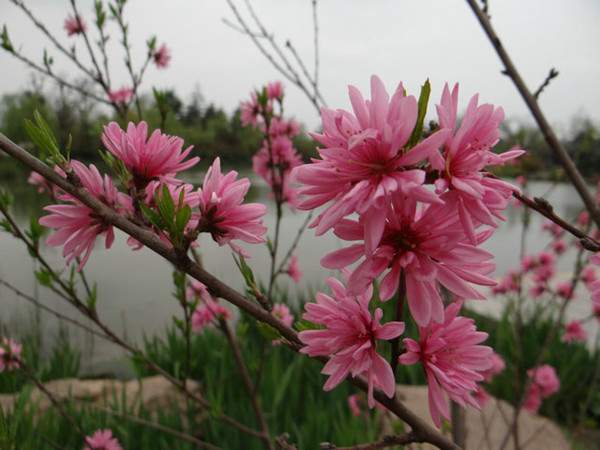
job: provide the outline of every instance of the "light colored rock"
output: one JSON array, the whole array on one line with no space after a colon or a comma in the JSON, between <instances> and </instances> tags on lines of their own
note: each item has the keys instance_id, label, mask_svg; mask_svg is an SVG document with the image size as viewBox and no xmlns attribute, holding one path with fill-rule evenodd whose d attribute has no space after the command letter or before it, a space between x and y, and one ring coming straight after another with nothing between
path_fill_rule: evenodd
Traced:
<instances>
[{"instance_id":1,"label":"light colored rock","mask_svg":"<svg viewBox=\"0 0 600 450\"><path fill-rule=\"evenodd\" d=\"M479 411L472 408L467 408L466 417L467 441L466 450L497 450L509 427L508 425L512 419L513 407L506 402L492 398L483 410ZM570 450L570 446L558 425L546 418L522 410L519 419L519 438L522 450ZM400 385L397 390L400 399L415 413L426 420L433 426L428 409L427 392L427 386L408 386ZM514 450L514 445L511 439L505 450ZM431 449L435 447L423 445L422 449Z\"/></svg>"}]
</instances>

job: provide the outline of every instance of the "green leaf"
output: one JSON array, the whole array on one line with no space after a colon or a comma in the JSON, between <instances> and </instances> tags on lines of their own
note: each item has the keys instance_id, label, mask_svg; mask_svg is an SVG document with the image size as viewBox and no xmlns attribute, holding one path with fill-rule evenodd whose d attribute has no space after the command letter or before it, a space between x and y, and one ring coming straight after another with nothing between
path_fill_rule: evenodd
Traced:
<instances>
[{"instance_id":1,"label":"green leaf","mask_svg":"<svg viewBox=\"0 0 600 450\"><path fill-rule=\"evenodd\" d=\"M3 25L2 32L0 35L0 46L6 50L7 51L12 53L14 52L14 48L8 34L8 31L6 25Z\"/></svg>"},{"instance_id":2,"label":"green leaf","mask_svg":"<svg viewBox=\"0 0 600 450\"><path fill-rule=\"evenodd\" d=\"M50 272L43 268L38 270L35 273L36 278L39 284L46 287L51 287L53 283L53 279L50 273Z\"/></svg>"},{"instance_id":3,"label":"green leaf","mask_svg":"<svg viewBox=\"0 0 600 450\"><path fill-rule=\"evenodd\" d=\"M245 260L245 258L241 255L239 255L238 259L234 258L235 261L247 285L253 292L256 287L255 278L252 269L248 265Z\"/></svg>"},{"instance_id":4,"label":"green leaf","mask_svg":"<svg viewBox=\"0 0 600 450\"><path fill-rule=\"evenodd\" d=\"M262 322L257 322L257 328L260 334L266 339L270 341L275 340L281 338L281 336L279 332L274 328L267 324Z\"/></svg>"},{"instance_id":5,"label":"green leaf","mask_svg":"<svg viewBox=\"0 0 600 450\"><path fill-rule=\"evenodd\" d=\"M425 117L427 110L428 103L431 91L431 86L428 78L421 88L418 103L418 112L417 121L414 128L408 143L407 145L410 149L418 143L422 136L423 129L423 125Z\"/></svg>"},{"instance_id":6,"label":"green leaf","mask_svg":"<svg viewBox=\"0 0 600 450\"><path fill-rule=\"evenodd\" d=\"M140 202L140 207L145 218L154 226L159 229L164 229L164 224L163 226L162 220L160 216L157 212L150 208L146 205Z\"/></svg>"},{"instance_id":7,"label":"green leaf","mask_svg":"<svg viewBox=\"0 0 600 450\"><path fill-rule=\"evenodd\" d=\"M182 236L187 225L192 215L192 211L189 205L185 205L176 213L175 220L175 227L178 234Z\"/></svg>"},{"instance_id":8,"label":"green leaf","mask_svg":"<svg viewBox=\"0 0 600 450\"><path fill-rule=\"evenodd\" d=\"M294 327L299 331L309 330L322 329L323 327L319 325L315 324L304 319L302 319L295 322Z\"/></svg>"},{"instance_id":9,"label":"green leaf","mask_svg":"<svg viewBox=\"0 0 600 450\"><path fill-rule=\"evenodd\" d=\"M95 282L88 297L86 300L86 304L89 309L95 313L96 312L97 294L97 285Z\"/></svg>"},{"instance_id":10,"label":"green leaf","mask_svg":"<svg viewBox=\"0 0 600 450\"><path fill-rule=\"evenodd\" d=\"M46 122L41 114L36 110L34 113L34 117L35 123L25 118L24 126L27 133L34 144L40 151L40 155L41 159L46 159L47 154L51 158L53 162L60 165L65 164L68 162L62 155L58 145L58 142L47 122Z\"/></svg>"}]
</instances>

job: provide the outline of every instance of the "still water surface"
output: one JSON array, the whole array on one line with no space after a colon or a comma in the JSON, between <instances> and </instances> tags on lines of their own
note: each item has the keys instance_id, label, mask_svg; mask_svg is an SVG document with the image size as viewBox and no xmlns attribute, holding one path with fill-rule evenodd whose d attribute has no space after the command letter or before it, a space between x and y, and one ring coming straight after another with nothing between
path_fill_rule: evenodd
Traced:
<instances>
[{"instance_id":1,"label":"still water surface","mask_svg":"<svg viewBox=\"0 0 600 450\"><path fill-rule=\"evenodd\" d=\"M162 332L174 315L179 315L180 311L172 296L171 266L149 250L131 251L123 234L119 232L113 246L108 252L99 245L86 266L86 273L89 279L97 282L99 287L98 310L104 321L120 334L133 341L140 342L144 334L151 335ZM5 233L0 233L0 276L29 294L36 295L48 306L77 318L76 312L51 292L35 285L34 264L21 243ZM319 266L319 259L329 251L339 248L343 243L331 233L317 238L311 230L307 230L296 253L304 275L300 284L296 285L286 278L282 283L292 296L299 292L321 287L329 272ZM501 224L493 237L485 244L485 248L496 255L497 277L518 264L521 229L521 208L511 208L507 213L507 221ZM114 366L114 360L123 356L119 349L99 339L93 339L76 328L70 328L70 335L83 351L83 365L86 372L98 372ZM205 268L224 281L241 290L242 282L228 247L219 248L206 237L201 237L200 248ZM562 184L554 185L547 182L532 182L528 188L530 195L546 195L560 215L571 218L576 217L580 207L579 197L571 186ZM4 287L0 287L0 323L17 333L31 326L33 315L32 308ZM23 187L17 191L15 207L18 221L25 225L37 207L32 205L35 196L31 187ZM305 212L286 212L282 225L282 248L287 250L305 218ZM549 235L540 231L544 218L534 213L527 241L528 253L540 251L550 240ZM268 255L265 246L246 246L253 256L249 262L257 275L264 280L268 275ZM571 316L579 318L589 315L590 309L589 299L583 288L570 309ZM57 320L41 312L41 325L44 335L44 342L51 342L57 334ZM484 302L471 302L478 310L496 314L503 308L503 300L491 297ZM567 279L574 260L574 251L570 250L559 262L560 277ZM57 268L63 265L60 249L48 248L43 251L51 263ZM254 200L268 203L266 187L259 184ZM591 337L595 336L596 328L595 320L587 324ZM268 227L273 229L274 215L272 209L266 220Z\"/></svg>"}]
</instances>

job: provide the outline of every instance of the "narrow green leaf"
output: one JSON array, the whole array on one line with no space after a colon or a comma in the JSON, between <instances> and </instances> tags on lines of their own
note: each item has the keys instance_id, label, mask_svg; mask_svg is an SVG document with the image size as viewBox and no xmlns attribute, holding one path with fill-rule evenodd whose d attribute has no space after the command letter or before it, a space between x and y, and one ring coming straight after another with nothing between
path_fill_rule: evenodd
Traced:
<instances>
[{"instance_id":1,"label":"narrow green leaf","mask_svg":"<svg viewBox=\"0 0 600 450\"><path fill-rule=\"evenodd\" d=\"M428 78L421 88L418 103L418 112L417 121L414 128L408 143L408 147L410 148L418 143L422 136L424 119L427 111L428 103L431 91L431 86Z\"/></svg>"}]
</instances>

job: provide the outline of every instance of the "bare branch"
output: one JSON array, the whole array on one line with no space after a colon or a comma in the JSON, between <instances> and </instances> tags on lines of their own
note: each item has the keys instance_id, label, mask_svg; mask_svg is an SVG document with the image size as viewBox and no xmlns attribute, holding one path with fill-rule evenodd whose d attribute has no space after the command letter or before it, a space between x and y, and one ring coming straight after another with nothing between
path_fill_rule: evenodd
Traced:
<instances>
[{"instance_id":1,"label":"bare branch","mask_svg":"<svg viewBox=\"0 0 600 450\"><path fill-rule=\"evenodd\" d=\"M559 74L559 73L555 68L551 68L543 83L540 86L535 92L532 96L537 100L543 91L550 83L552 79L556 78Z\"/></svg>"},{"instance_id":2,"label":"bare branch","mask_svg":"<svg viewBox=\"0 0 600 450\"><path fill-rule=\"evenodd\" d=\"M556 135L539 106L536 100L529 90L496 33L488 17L477 4L475 0L466 0L505 67L506 74L510 77L535 119L548 144L560 161L567 175L578 192L591 216L596 225L600 228L600 211L597 206L593 197L589 191L583 178L566 150L558 139Z\"/></svg>"},{"instance_id":3,"label":"bare branch","mask_svg":"<svg viewBox=\"0 0 600 450\"><path fill-rule=\"evenodd\" d=\"M393 435L385 436L378 441L346 447L339 447L330 443L321 443L320 448L323 450L375 450L395 446L423 442L415 433L411 432L402 435Z\"/></svg>"}]
</instances>

